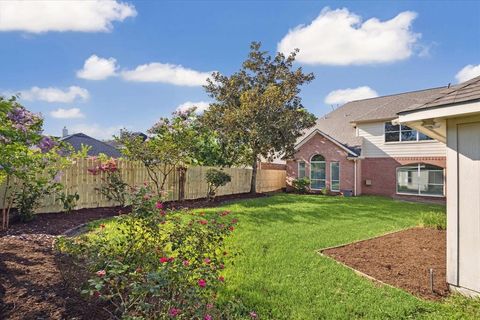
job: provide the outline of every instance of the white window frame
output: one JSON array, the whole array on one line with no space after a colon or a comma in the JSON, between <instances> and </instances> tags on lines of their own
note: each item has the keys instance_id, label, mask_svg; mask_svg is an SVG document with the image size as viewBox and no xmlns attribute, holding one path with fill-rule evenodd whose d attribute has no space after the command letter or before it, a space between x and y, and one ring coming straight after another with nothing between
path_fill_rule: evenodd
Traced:
<instances>
[{"instance_id":1,"label":"white window frame","mask_svg":"<svg viewBox=\"0 0 480 320\"><path fill-rule=\"evenodd\" d=\"M396 183L396 194L401 195L415 196L428 197L437 197L441 198L445 197L445 169L438 167L441 169L428 170L431 171L442 171L443 177L443 183L441 184L431 184L434 185L443 185L443 194L441 195L429 194L421 193L420 188L418 188L417 193L413 193L399 192L398 187L398 171L403 168L408 167L413 167L417 166L417 175L421 175L420 174L421 165L426 165L421 163L416 163L418 164L414 164L397 167L396 170L395 185Z\"/></svg>"},{"instance_id":2,"label":"white window frame","mask_svg":"<svg viewBox=\"0 0 480 320\"><path fill-rule=\"evenodd\" d=\"M298 162L297 167L297 178L300 179L306 177L307 177L306 161L304 161L302 160ZM300 164L303 164L304 166L304 175L302 178L300 175Z\"/></svg>"},{"instance_id":3,"label":"white window frame","mask_svg":"<svg viewBox=\"0 0 480 320\"><path fill-rule=\"evenodd\" d=\"M430 139L423 140L419 140L420 131L410 128L410 130L403 130L406 131L412 131L416 132L416 139L414 140L402 140L402 125L399 125L399 130L397 131L389 131L387 132L385 127L388 123L392 124L392 122L390 121L386 121L383 125L383 129L384 143L388 144L405 143L424 143L435 142L434 138L429 137ZM386 134L389 133L393 133L398 131L399 135L399 140L397 141L387 141L386 138Z\"/></svg>"},{"instance_id":4,"label":"white window frame","mask_svg":"<svg viewBox=\"0 0 480 320\"><path fill-rule=\"evenodd\" d=\"M326 160L320 161L312 161L311 159L316 156L319 155L323 157L325 160L325 158L323 155L319 154L315 154L310 158L309 165L310 169L309 171L310 185L310 189L313 190L321 190L326 187L327 180L326 173ZM324 168L325 174L324 179L312 179L312 165L313 163L318 164L324 163ZM313 181L323 181L324 183L323 182L324 187L322 188L313 188L312 185Z\"/></svg>"},{"instance_id":5,"label":"white window frame","mask_svg":"<svg viewBox=\"0 0 480 320\"><path fill-rule=\"evenodd\" d=\"M333 161L331 162L330 163L330 190L332 191L339 192L341 188L340 185L340 162L338 161ZM333 180L333 178L332 171L333 173L332 166L335 164L339 165L338 166L338 180ZM333 181L338 181L338 189L333 189Z\"/></svg>"}]
</instances>

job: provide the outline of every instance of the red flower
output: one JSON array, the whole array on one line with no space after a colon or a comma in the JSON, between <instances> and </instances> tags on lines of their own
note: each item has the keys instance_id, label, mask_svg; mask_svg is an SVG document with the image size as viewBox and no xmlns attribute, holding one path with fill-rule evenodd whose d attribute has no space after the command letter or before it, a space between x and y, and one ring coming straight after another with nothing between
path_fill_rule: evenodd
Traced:
<instances>
[{"instance_id":1,"label":"red flower","mask_svg":"<svg viewBox=\"0 0 480 320\"><path fill-rule=\"evenodd\" d=\"M161 216L165 216L166 215L166 211L162 210L161 212L160 210L160 214Z\"/></svg>"},{"instance_id":2,"label":"red flower","mask_svg":"<svg viewBox=\"0 0 480 320\"><path fill-rule=\"evenodd\" d=\"M204 316L204 320L212 320L213 319L211 315L207 314Z\"/></svg>"},{"instance_id":3,"label":"red flower","mask_svg":"<svg viewBox=\"0 0 480 320\"><path fill-rule=\"evenodd\" d=\"M174 317L175 317L180 313L180 309L175 308L171 308L169 311L169 316Z\"/></svg>"},{"instance_id":4,"label":"red flower","mask_svg":"<svg viewBox=\"0 0 480 320\"><path fill-rule=\"evenodd\" d=\"M95 298L99 298L101 295L99 291L95 291L93 294L93 295Z\"/></svg>"},{"instance_id":5,"label":"red flower","mask_svg":"<svg viewBox=\"0 0 480 320\"><path fill-rule=\"evenodd\" d=\"M250 313L250 317L254 319L255 319L257 318L257 314L253 311L251 312Z\"/></svg>"},{"instance_id":6,"label":"red flower","mask_svg":"<svg viewBox=\"0 0 480 320\"><path fill-rule=\"evenodd\" d=\"M219 266L220 269L224 269L224 265L222 264L220 265Z\"/></svg>"},{"instance_id":7,"label":"red flower","mask_svg":"<svg viewBox=\"0 0 480 320\"><path fill-rule=\"evenodd\" d=\"M163 203L159 201L155 203L155 205L157 209L163 209Z\"/></svg>"},{"instance_id":8,"label":"red flower","mask_svg":"<svg viewBox=\"0 0 480 320\"><path fill-rule=\"evenodd\" d=\"M203 288L206 287L206 281L207 280L201 279L199 280L198 281L198 285Z\"/></svg>"},{"instance_id":9,"label":"red flower","mask_svg":"<svg viewBox=\"0 0 480 320\"><path fill-rule=\"evenodd\" d=\"M199 220L198 222L203 225L209 224L208 223L208 221L206 220Z\"/></svg>"},{"instance_id":10,"label":"red flower","mask_svg":"<svg viewBox=\"0 0 480 320\"><path fill-rule=\"evenodd\" d=\"M232 224L236 224L238 221L238 219L234 218L236 219L232 219L231 223L232 221Z\"/></svg>"},{"instance_id":11,"label":"red flower","mask_svg":"<svg viewBox=\"0 0 480 320\"><path fill-rule=\"evenodd\" d=\"M230 226L229 229L230 231L234 231L234 227L232 226Z\"/></svg>"},{"instance_id":12,"label":"red flower","mask_svg":"<svg viewBox=\"0 0 480 320\"><path fill-rule=\"evenodd\" d=\"M168 260L168 262L173 262L175 258L173 257L169 257Z\"/></svg>"},{"instance_id":13,"label":"red flower","mask_svg":"<svg viewBox=\"0 0 480 320\"><path fill-rule=\"evenodd\" d=\"M204 261L206 264L210 264L211 260L209 258L205 258Z\"/></svg>"},{"instance_id":14,"label":"red flower","mask_svg":"<svg viewBox=\"0 0 480 320\"><path fill-rule=\"evenodd\" d=\"M191 265L190 264L188 260L185 260L181 263L183 263L183 266L187 267L187 266Z\"/></svg>"},{"instance_id":15,"label":"red flower","mask_svg":"<svg viewBox=\"0 0 480 320\"><path fill-rule=\"evenodd\" d=\"M218 280L221 282L224 282L225 278L223 276L219 276Z\"/></svg>"},{"instance_id":16,"label":"red flower","mask_svg":"<svg viewBox=\"0 0 480 320\"><path fill-rule=\"evenodd\" d=\"M96 274L98 277L104 277L106 275L106 271L102 269L102 270L97 271Z\"/></svg>"},{"instance_id":17,"label":"red flower","mask_svg":"<svg viewBox=\"0 0 480 320\"><path fill-rule=\"evenodd\" d=\"M162 257L158 260L162 263L166 263L169 262L169 258L165 257Z\"/></svg>"}]
</instances>

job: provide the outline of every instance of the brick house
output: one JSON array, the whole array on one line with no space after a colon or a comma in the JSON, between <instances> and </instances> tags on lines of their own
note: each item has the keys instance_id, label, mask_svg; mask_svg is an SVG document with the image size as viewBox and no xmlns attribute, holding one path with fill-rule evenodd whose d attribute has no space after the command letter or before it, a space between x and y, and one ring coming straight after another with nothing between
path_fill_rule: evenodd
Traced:
<instances>
[{"instance_id":1,"label":"brick house","mask_svg":"<svg viewBox=\"0 0 480 320\"><path fill-rule=\"evenodd\" d=\"M327 187L333 193L345 192L355 195L380 195L403 199L445 202L445 184L446 148L444 144L405 125L396 125L397 113L430 100L449 88L440 87L349 102L318 119L316 125L305 133L296 144L294 157L286 161L288 185L295 179L305 177L310 178L310 189L315 192Z\"/></svg>"}]
</instances>

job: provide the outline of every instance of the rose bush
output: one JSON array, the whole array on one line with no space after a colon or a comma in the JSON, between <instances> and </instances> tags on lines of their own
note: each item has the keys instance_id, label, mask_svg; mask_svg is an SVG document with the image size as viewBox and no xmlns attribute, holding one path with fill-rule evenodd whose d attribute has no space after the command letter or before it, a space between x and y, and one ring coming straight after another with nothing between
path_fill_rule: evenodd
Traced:
<instances>
[{"instance_id":1,"label":"rose bush","mask_svg":"<svg viewBox=\"0 0 480 320\"><path fill-rule=\"evenodd\" d=\"M233 232L237 220L229 218L229 212L212 215L198 214L188 211L174 211L166 209L155 191L150 190L147 185L133 189L132 210L131 214L118 217L111 223L102 224L89 233L73 239L61 237L55 244L60 251L71 255L76 265L90 275L83 292L94 298L109 301L114 317L133 319L166 319L175 318L184 319L225 318L225 308L219 308L216 302L217 292L226 280L222 273L227 259L232 255L224 250L225 239Z\"/></svg>"},{"instance_id":2,"label":"rose bush","mask_svg":"<svg viewBox=\"0 0 480 320\"><path fill-rule=\"evenodd\" d=\"M102 186L100 188L96 188L96 190L106 197L109 201L113 200L121 206L125 206L127 200L128 184L124 182L120 169L118 167L117 162L115 159L104 156L100 156L98 159L98 163L93 168L89 168L88 171L91 175L99 176L102 182Z\"/></svg>"}]
</instances>

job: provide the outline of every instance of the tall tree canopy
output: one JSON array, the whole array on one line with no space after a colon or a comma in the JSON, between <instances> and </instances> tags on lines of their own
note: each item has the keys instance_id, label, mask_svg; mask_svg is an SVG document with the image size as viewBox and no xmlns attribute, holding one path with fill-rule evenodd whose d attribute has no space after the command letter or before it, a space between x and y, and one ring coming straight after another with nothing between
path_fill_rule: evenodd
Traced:
<instances>
[{"instance_id":1,"label":"tall tree canopy","mask_svg":"<svg viewBox=\"0 0 480 320\"><path fill-rule=\"evenodd\" d=\"M256 193L256 185L257 165L261 156L267 159L271 159L276 155L281 154L287 156L293 154L295 142L302 134L304 130L314 125L315 117L304 108L299 95L301 86L315 79L312 73L306 74L299 68L294 69L293 64L298 50L293 51L287 58L281 52L272 57L265 51L261 51L261 43L253 42L250 47L249 57L244 61L240 70L229 76L222 75L218 72L214 73L205 88L207 93L215 100L201 118L202 123L217 133L217 137L222 145L228 145L233 149L239 162L252 166L253 170L250 192Z\"/></svg>"}]
</instances>

